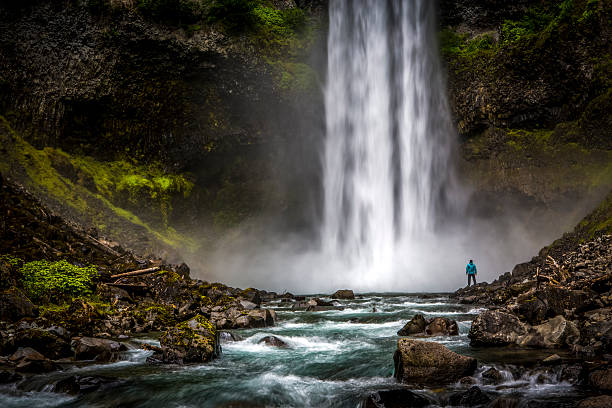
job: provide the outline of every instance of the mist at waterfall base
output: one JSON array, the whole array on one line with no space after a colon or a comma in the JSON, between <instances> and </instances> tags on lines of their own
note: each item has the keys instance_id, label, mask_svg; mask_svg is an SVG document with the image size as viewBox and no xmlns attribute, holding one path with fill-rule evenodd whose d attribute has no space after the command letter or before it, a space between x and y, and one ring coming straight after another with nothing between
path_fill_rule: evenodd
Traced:
<instances>
[{"instance_id":1,"label":"mist at waterfall base","mask_svg":"<svg viewBox=\"0 0 612 408\"><path fill-rule=\"evenodd\" d=\"M465 263L473 258L478 266L480 280L491 280L534 255L535 249L547 244L563 230L558 223L545 228L531 229L520 210L493 219L479 217L466 206L475 199L456 174L456 133L453 128L438 51L435 1L423 0L382 2L371 0L331 0L327 50L327 81L324 89L326 133L320 156L322 173L322 215L317 219L320 235L315 237L270 230L235 230L219 243L216 252L206 257L203 276L237 286L303 293L327 292L346 287L357 291L397 292L449 291L465 285Z\"/></svg>"}]
</instances>

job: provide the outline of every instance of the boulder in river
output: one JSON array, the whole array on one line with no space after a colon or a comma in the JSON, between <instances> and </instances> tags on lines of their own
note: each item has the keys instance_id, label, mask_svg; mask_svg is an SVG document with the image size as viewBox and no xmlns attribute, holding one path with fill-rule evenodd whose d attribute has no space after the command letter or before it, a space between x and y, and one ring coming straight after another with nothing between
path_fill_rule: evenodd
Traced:
<instances>
[{"instance_id":1,"label":"boulder in river","mask_svg":"<svg viewBox=\"0 0 612 408\"><path fill-rule=\"evenodd\" d=\"M36 373L53 371L56 368L54 363L37 351L29 347L24 347L19 349L9 357L9 361L16 364L15 371L20 372Z\"/></svg>"},{"instance_id":2,"label":"boulder in river","mask_svg":"<svg viewBox=\"0 0 612 408\"><path fill-rule=\"evenodd\" d=\"M266 336L257 342L260 344L264 343L263 344L274 347L281 348L289 348L289 345L284 341L275 336Z\"/></svg>"},{"instance_id":3,"label":"boulder in river","mask_svg":"<svg viewBox=\"0 0 612 408\"><path fill-rule=\"evenodd\" d=\"M459 334L457 321L442 317L436 317L430 321L425 329L425 334L429 336L454 336Z\"/></svg>"},{"instance_id":4,"label":"boulder in river","mask_svg":"<svg viewBox=\"0 0 612 408\"><path fill-rule=\"evenodd\" d=\"M459 334L457 322L440 316L427 321L422 314L416 314L403 328L399 330L397 334L400 336L453 336Z\"/></svg>"},{"instance_id":5,"label":"boulder in river","mask_svg":"<svg viewBox=\"0 0 612 408\"><path fill-rule=\"evenodd\" d=\"M408 336L417 334L425 332L425 327L427 326L427 322L422 314L416 314L409 322L405 324L403 328L399 330L397 334L400 336Z\"/></svg>"},{"instance_id":6,"label":"boulder in river","mask_svg":"<svg viewBox=\"0 0 612 408\"><path fill-rule=\"evenodd\" d=\"M106 362L111 361L116 358L118 352L124 351L128 348L123 344L112 340L90 337L81 337L74 340L73 345L75 352L75 360L94 360L100 362Z\"/></svg>"},{"instance_id":7,"label":"boulder in river","mask_svg":"<svg viewBox=\"0 0 612 408\"><path fill-rule=\"evenodd\" d=\"M401 383L423 385L440 385L458 381L460 378L472 375L477 368L477 361L473 358L460 355L437 343L421 341L406 338L398 339L398 347L394 355L395 371L394 375Z\"/></svg>"},{"instance_id":8,"label":"boulder in river","mask_svg":"<svg viewBox=\"0 0 612 408\"><path fill-rule=\"evenodd\" d=\"M539 325L531 327L527 325L528 329L528 334L518 337L516 343L521 346L541 348L549 348L560 347L565 345L567 339L574 337L579 336L579 332L575 324L571 321L566 320L563 316L559 315Z\"/></svg>"},{"instance_id":9,"label":"boulder in river","mask_svg":"<svg viewBox=\"0 0 612 408\"><path fill-rule=\"evenodd\" d=\"M431 405L433 403L429 399L410 390L405 388L397 389L378 391L369 395L361 405L362 408L384 408L423 407Z\"/></svg>"},{"instance_id":10,"label":"boulder in river","mask_svg":"<svg viewBox=\"0 0 612 408\"><path fill-rule=\"evenodd\" d=\"M199 315L189 320L181 323L168 330L161 336L160 341L162 349L162 356L161 361L167 363L198 363L207 362L216 357L220 354L219 338L217 330L207 319Z\"/></svg>"},{"instance_id":11,"label":"boulder in river","mask_svg":"<svg viewBox=\"0 0 612 408\"><path fill-rule=\"evenodd\" d=\"M483 392L480 388L476 386L472 386L469 390L451 395L449 399L449 404L453 406L464 406L471 407L482 406L489 403L491 399L488 395Z\"/></svg>"},{"instance_id":12,"label":"boulder in river","mask_svg":"<svg viewBox=\"0 0 612 408\"><path fill-rule=\"evenodd\" d=\"M342 290L338 290L330 297L333 299L344 299L348 300L355 299L355 296L353 291L349 289L340 289Z\"/></svg>"},{"instance_id":13,"label":"boulder in river","mask_svg":"<svg viewBox=\"0 0 612 408\"><path fill-rule=\"evenodd\" d=\"M501 372L493 367L492 367L482 373L482 380L483 384L488 385L496 385L502 382L503 380L503 376Z\"/></svg>"}]
</instances>

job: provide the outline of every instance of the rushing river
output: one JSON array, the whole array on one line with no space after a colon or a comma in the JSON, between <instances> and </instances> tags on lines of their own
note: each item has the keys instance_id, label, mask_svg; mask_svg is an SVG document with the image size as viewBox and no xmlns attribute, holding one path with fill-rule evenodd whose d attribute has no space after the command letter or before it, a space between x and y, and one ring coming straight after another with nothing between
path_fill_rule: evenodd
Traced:
<instances>
[{"instance_id":1,"label":"rushing river","mask_svg":"<svg viewBox=\"0 0 612 408\"><path fill-rule=\"evenodd\" d=\"M467 335L472 320L479 310L470 306L454 304L442 295L380 295L371 294L351 301L341 301L346 309L321 312L294 311L277 302L265 305L277 310L279 321L276 327L235 331L243 340L223 343L222 357L208 364L188 366L152 366L144 362L151 351L135 349L126 352L123 360L116 363L78 368L32 378L18 388L14 386L0 386L0 407L240 407L357 407L362 399L373 391L398 387L393 377L393 356L398 338L396 332L417 312L429 317L442 316L457 320L460 330L460 336L429 338L457 352L476 357L479 361L479 374L492 365L500 369L506 380L499 386L480 385L483 390L501 395L521 396L537 403L553 402L557 408L576 399L579 391L553 374L544 375L528 371L520 375L509 364L531 364L551 354L471 349ZM49 392L56 381L74 374L113 377L115 381L90 393L77 397ZM257 343L266 335L274 335L288 343L289 348L276 348ZM418 390L433 397L461 388L458 384L439 390ZM137 340L156 344L155 339Z\"/></svg>"}]
</instances>

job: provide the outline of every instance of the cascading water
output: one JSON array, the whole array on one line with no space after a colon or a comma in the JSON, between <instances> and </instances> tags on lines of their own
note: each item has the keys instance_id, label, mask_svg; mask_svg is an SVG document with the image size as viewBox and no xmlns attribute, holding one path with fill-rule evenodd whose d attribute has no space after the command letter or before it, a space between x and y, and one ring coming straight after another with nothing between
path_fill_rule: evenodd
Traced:
<instances>
[{"instance_id":1,"label":"cascading water","mask_svg":"<svg viewBox=\"0 0 612 408\"><path fill-rule=\"evenodd\" d=\"M387 285L392 284L398 265L410 264L416 248L433 238L435 217L445 204L445 196L451 177L449 161L453 143L453 134L438 54L435 22L436 2L429 0L331 0L328 48L328 74L325 98L327 135L324 159L324 221L322 231L323 250L331 256L345 261L357 285L367 287L383 280Z\"/></svg>"}]
</instances>

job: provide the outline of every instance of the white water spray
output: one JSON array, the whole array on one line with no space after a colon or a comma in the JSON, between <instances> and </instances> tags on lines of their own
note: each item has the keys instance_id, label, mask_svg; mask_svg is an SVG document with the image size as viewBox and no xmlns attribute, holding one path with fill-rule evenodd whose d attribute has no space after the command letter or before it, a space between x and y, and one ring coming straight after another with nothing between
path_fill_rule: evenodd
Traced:
<instances>
[{"instance_id":1,"label":"white water spray","mask_svg":"<svg viewBox=\"0 0 612 408\"><path fill-rule=\"evenodd\" d=\"M330 29L328 43L328 74L325 98L326 106L327 135L324 160L324 183L325 203L322 242L324 252L334 259L342 259L358 286L375 287L384 282L388 287L399 270L405 270L424 247L431 248L434 237L435 216L445 204L445 194L450 178L450 154L454 139L437 50L435 19L435 2L428 0L383 1L377 0L331 0L330 5Z\"/></svg>"}]
</instances>

